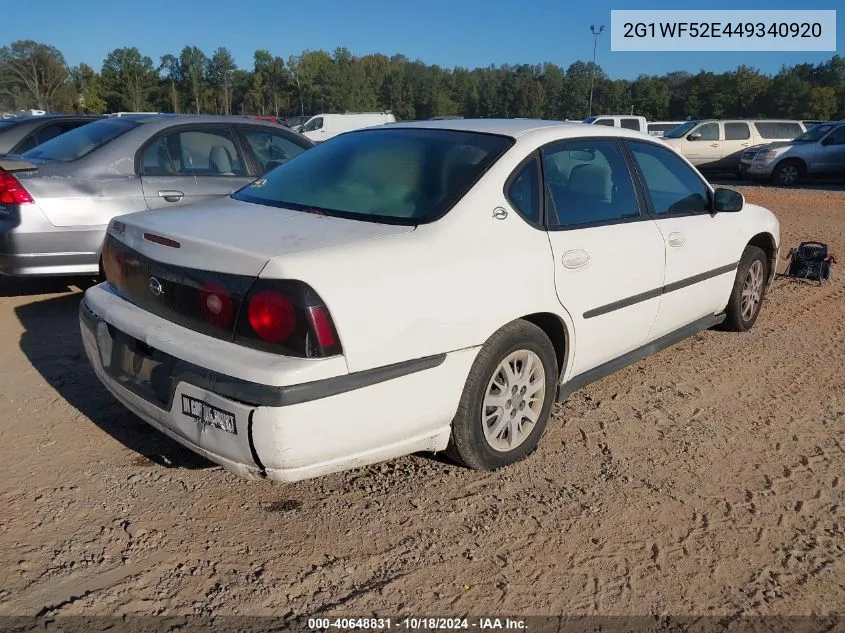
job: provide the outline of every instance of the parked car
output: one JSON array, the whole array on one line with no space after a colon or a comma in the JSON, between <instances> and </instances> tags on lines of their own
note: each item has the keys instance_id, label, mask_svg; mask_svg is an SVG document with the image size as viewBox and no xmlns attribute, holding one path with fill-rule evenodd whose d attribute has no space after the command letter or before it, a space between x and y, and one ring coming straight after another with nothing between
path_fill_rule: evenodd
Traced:
<instances>
[{"instance_id":1,"label":"parked car","mask_svg":"<svg viewBox=\"0 0 845 633\"><path fill-rule=\"evenodd\" d=\"M812 177L845 176L845 121L815 125L792 141L773 143L756 148L748 163L746 174L753 179L771 179L773 183L784 186L792 186Z\"/></svg>"},{"instance_id":2,"label":"parked car","mask_svg":"<svg viewBox=\"0 0 845 633\"><path fill-rule=\"evenodd\" d=\"M664 134L662 140L680 152L701 170L725 172L736 174L740 172L741 155L745 149L774 140L789 140L803 133L807 129L802 121L778 120L721 120L709 119L688 121Z\"/></svg>"},{"instance_id":3,"label":"parked car","mask_svg":"<svg viewBox=\"0 0 845 633\"><path fill-rule=\"evenodd\" d=\"M166 208L227 195L313 145L309 140L275 124L213 116L175 115L133 115L98 120L53 139L19 156L0 160L0 273L8 275L57 275L96 274L99 270L101 246L108 222L113 216L145 209Z\"/></svg>"},{"instance_id":4,"label":"parked car","mask_svg":"<svg viewBox=\"0 0 845 633\"><path fill-rule=\"evenodd\" d=\"M345 132L388 123L394 123L396 120L394 115L388 112L368 113L320 114L310 118L298 132L315 142L321 142Z\"/></svg>"},{"instance_id":5,"label":"parked car","mask_svg":"<svg viewBox=\"0 0 845 633\"><path fill-rule=\"evenodd\" d=\"M101 118L96 116L72 115L43 115L11 118L0 121L0 155L11 154L21 154L49 140L66 132Z\"/></svg>"},{"instance_id":6,"label":"parked car","mask_svg":"<svg viewBox=\"0 0 845 633\"><path fill-rule=\"evenodd\" d=\"M776 216L728 189L714 189L682 156L653 137L625 129L531 120L443 120L406 122L347 133L315 147L229 197L168 212L153 211L122 216L110 223L104 253L107 281L87 290L79 310L84 347L98 377L118 400L155 428L243 477L293 481L421 451L443 451L467 466L485 469L501 467L531 454L542 436L553 403L580 387L715 324L740 332L752 328L775 269L780 237Z\"/></svg>"},{"instance_id":7,"label":"parked car","mask_svg":"<svg viewBox=\"0 0 845 633\"><path fill-rule=\"evenodd\" d=\"M650 135L660 137L664 136L664 134L684 123L683 121L656 121L647 123L647 130Z\"/></svg>"},{"instance_id":8,"label":"parked car","mask_svg":"<svg viewBox=\"0 0 845 633\"><path fill-rule=\"evenodd\" d=\"M645 133L648 132L646 117L629 115L604 115L589 117L583 120L584 123L596 125L600 125L612 127L619 127L634 130Z\"/></svg>"}]
</instances>

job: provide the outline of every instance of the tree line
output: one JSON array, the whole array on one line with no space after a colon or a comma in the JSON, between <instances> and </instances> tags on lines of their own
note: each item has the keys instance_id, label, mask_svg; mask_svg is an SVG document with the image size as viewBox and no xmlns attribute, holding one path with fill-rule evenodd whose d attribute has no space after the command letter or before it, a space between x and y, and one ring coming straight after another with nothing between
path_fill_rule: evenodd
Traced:
<instances>
[{"instance_id":1,"label":"tree line","mask_svg":"<svg viewBox=\"0 0 845 633\"><path fill-rule=\"evenodd\" d=\"M309 51L283 58L261 49L254 52L252 69L238 68L230 51L222 46L209 55L196 46L186 46L177 54L165 54L156 62L133 47L115 49L106 56L99 71L85 63L70 67L58 48L29 40L19 40L0 48L0 111L35 108L58 112L99 113L125 111L270 115L282 117L329 112L391 110L400 119L420 119L439 116L581 119L587 116L591 74L594 80L593 114L632 113L654 120L680 120L688 118L769 117L820 119L845 118L845 58L836 54L824 63L786 66L772 76L746 65L725 73L677 71L658 76L642 74L634 80L610 79L599 65L577 60L566 68L550 63L447 69L398 55L353 55L347 49Z\"/></svg>"}]
</instances>

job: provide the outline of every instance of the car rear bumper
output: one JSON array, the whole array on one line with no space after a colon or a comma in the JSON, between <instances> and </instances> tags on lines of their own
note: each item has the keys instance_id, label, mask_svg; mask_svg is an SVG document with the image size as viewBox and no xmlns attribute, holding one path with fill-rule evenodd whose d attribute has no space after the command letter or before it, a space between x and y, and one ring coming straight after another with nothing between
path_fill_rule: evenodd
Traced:
<instances>
[{"instance_id":1,"label":"car rear bumper","mask_svg":"<svg viewBox=\"0 0 845 633\"><path fill-rule=\"evenodd\" d=\"M81 274L97 274L99 270L99 255L105 232L105 227L56 227L49 222L36 205L26 205L22 207L13 207L7 212L0 215L0 274L17 276L44 275L67 276Z\"/></svg>"},{"instance_id":2,"label":"car rear bumper","mask_svg":"<svg viewBox=\"0 0 845 633\"><path fill-rule=\"evenodd\" d=\"M249 367L239 367L251 354L259 366L269 353L243 349L238 359L229 354L230 371L225 374L184 360L184 355L171 353L176 346L195 347L195 336L205 339L206 350L217 347L222 355L235 344L194 333L181 342L176 335L169 339L168 352L152 346L157 343L155 336L136 338L111 322L120 320L97 314L97 291L80 304L80 324L85 351L99 379L122 404L148 423L185 446L242 477L295 481L364 465L420 451L444 450L464 383L478 348L410 361L386 368L355 373L284 385L252 382L230 374L248 375ZM124 301L126 310L141 313L144 320L162 320ZM274 383L296 377L297 371L279 372ZM323 363L315 360L294 359L301 364ZM214 419L215 411L227 422L223 425Z\"/></svg>"}]
</instances>

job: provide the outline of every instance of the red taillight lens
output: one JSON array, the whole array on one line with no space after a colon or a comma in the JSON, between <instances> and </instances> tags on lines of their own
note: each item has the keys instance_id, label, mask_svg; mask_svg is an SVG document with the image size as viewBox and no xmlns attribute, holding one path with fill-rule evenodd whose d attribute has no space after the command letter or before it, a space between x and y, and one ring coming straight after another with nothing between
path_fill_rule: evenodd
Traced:
<instances>
[{"instance_id":1,"label":"red taillight lens","mask_svg":"<svg viewBox=\"0 0 845 633\"><path fill-rule=\"evenodd\" d=\"M290 299L284 295L272 290L264 290L257 293L250 298L247 310L247 314L250 325L256 334L264 341L277 344L286 341L293 333L296 327L296 311Z\"/></svg>"},{"instance_id":2,"label":"red taillight lens","mask_svg":"<svg viewBox=\"0 0 845 633\"><path fill-rule=\"evenodd\" d=\"M330 348L334 346L336 341L331 323L327 314L323 307L318 306L308 308L309 317L318 341L323 348Z\"/></svg>"},{"instance_id":3,"label":"red taillight lens","mask_svg":"<svg viewBox=\"0 0 845 633\"><path fill-rule=\"evenodd\" d=\"M33 203L33 199L16 178L7 172L0 170L0 205L16 205Z\"/></svg>"},{"instance_id":4,"label":"red taillight lens","mask_svg":"<svg viewBox=\"0 0 845 633\"><path fill-rule=\"evenodd\" d=\"M217 327L225 328L229 328L232 324L234 313L234 307L232 298L230 294L223 284L215 281L211 281L204 284L200 290L201 312L206 321Z\"/></svg>"}]
</instances>

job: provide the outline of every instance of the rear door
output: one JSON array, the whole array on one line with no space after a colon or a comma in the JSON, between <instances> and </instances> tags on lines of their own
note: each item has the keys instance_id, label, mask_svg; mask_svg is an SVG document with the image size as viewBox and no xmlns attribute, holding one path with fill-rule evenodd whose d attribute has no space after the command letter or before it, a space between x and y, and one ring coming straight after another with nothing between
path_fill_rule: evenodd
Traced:
<instances>
[{"instance_id":1,"label":"rear door","mask_svg":"<svg viewBox=\"0 0 845 633\"><path fill-rule=\"evenodd\" d=\"M748 123L744 121L729 121L723 123L723 133L724 139L722 153L722 157L719 162L719 168L727 171L738 172L739 168L741 155L744 150L752 145L751 129Z\"/></svg>"},{"instance_id":2,"label":"rear door","mask_svg":"<svg viewBox=\"0 0 845 633\"><path fill-rule=\"evenodd\" d=\"M716 168L722 157L722 139L719 122L708 122L700 125L687 135L687 141L684 148L684 154L692 163L700 168Z\"/></svg>"},{"instance_id":3,"label":"rear door","mask_svg":"<svg viewBox=\"0 0 845 633\"><path fill-rule=\"evenodd\" d=\"M255 178L250 169L233 129L229 125L211 124L206 125L198 124L171 128L151 139L140 150L141 177L145 201L149 209L161 208L223 197L248 184Z\"/></svg>"},{"instance_id":4,"label":"rear door","mask_svg":"<svg viewBox=\"0 0 845 633\"><path fill-rule=\"evenodd\" d=\"M546 146L542 151L546 205L546 222L555 262L555 285L560 302L571 315L576 333L572 376L577 375L645 344L657 313L664 272L664 249L662 236L655 223L645 212L643 200L638 195L621 143L616 139L602 137L567 140Z\"/></svg>"},{"instance_id":5,"label":"rear door","mask_svg":"<svg viewBox=\"0 0 845 633\"><path fill-rule=\"evenodd\" d=\"M725 308L734 281L736 265L744 247L738 224L741 220L741 213L711 213L711 190L701 176L672 151L656 143L628 140L627 144L634 159L649 206L664 241L666 267L663 291L658 314L649 338L658 338L708 315L713 315Z\"/></svg>"}]
</instances>

